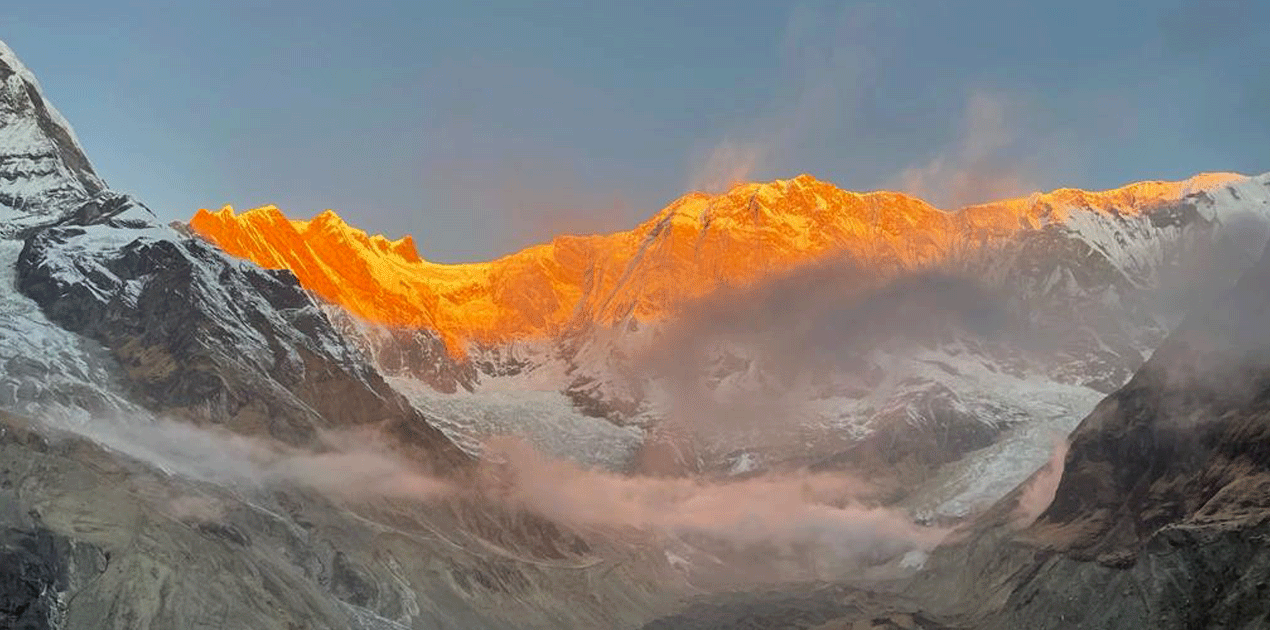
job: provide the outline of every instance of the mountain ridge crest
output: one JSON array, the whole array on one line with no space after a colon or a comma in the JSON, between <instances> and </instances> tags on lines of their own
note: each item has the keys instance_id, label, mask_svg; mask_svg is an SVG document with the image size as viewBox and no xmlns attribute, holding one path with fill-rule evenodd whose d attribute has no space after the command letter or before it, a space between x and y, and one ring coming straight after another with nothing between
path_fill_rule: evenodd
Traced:
<instances>
[{"instance_id":1,"label":"mountain ridge crest","mask_svg":"<svg viewBox=\"0 0 1270 630\"><path fill-rule=\"evenodd\" d=\"M768 275L844 254L883 269L922 267L936 262L963 243L982 244L1054 222L1069 223L1071 212L1089 212L1107 218L1139 216L1158 206L1180 203L1194 195L1255 180L1234 173L1204 173L1180 181L1144 181L1101 192L1067 188L946 211L905 193L890 191L852 192L805 174L791 179L739 184L722 194L687 193L630 230L606 234L564 235L487 262L440 264L420 256L411 235L393 240L355 228L329 209L308 220L290 219L273 204L236 213L229 205L215 212L201 208L189 222L193 231L231 253L266 267L291 269L304 286L366 320L397 327L435 329L458 357L467 343L553 337L578 324L614 325L627 320L654 321L664 317L681 301L702 296L720 286L743 286Z\"/></svg>"}]
</instances>

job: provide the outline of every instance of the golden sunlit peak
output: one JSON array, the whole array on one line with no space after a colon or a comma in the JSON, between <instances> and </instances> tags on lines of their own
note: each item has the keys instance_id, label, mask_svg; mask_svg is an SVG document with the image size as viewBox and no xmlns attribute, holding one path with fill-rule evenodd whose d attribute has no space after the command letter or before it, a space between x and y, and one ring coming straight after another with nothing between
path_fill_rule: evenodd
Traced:
<instances>
[{"instance_id":1,"label":"golden sunlit peak","mask_svg":"<svg viewBox=\"0 0 1270 630\"><path fill-rule=\"evenodd\" d=\"M289 221L277 206L269 204L249 209L240 213L235 211L233 206L228 204L215 211L210 211L206 209L200 209L196 215L206 215L210 217L214 217L218 220L232 220L236 219L251 220L266 217L275 220L279 219Z\"/></svg>"},{"instance_id":2,"label":"golden sunlit peak","mask_svg":"<svg viewBox=\"0 0 1270 630\"><path fill-rule=\"evenodd\" d=\"M801 173L793 178L785 181L795 183L804 186L834 186L830 183L819 179L808 173Z\"/></svg>"},{"instance_id":3,"label":"golden sunlit peak","mask_svg":"<svg viewBox=\"0 0 1270 630\"><path fill-rule=\"evenodd\" d=\"M340 239L348 239L362 245L370 247L380 252L392 254L408 262L421 262L412 237L408 235L392 241L380 234L370 235L365 231L351 226L333 209L326 209L307 221L290 221L297 229L306 234L316 231L325 232L328 236Z\"/></svg>"},{"instance_id":4,"label":"golden sunlit peak","mask_svg":"<svg viewBox=\"0 0 1270 630\"><path fill-rule=\"evenodd\" d=\"M1038 206L1051 206L1059 209L1084 208L1101 211L1140 212L1162 204L1174 202L1192 194L1213 190L1247 178L1243 175L1227 172L1199 173L1184 180L1171 181L1153 180L1134 182L1115 188L1097 191L1091 191L1075 188L1061 188L1046 192L1038 192L1028 196L981 204L971 207L977 209L992 207L1011 207L1023 212Z\"/></svg>"},{"instance_id":5,"label":"golden sunlit peak","mask_svg":"<svg viewBox=\"0 0 1270 630\"><path fill-rule=\"evenodd\" d=\"M1204 189L1210 189L1228 185L1234 182L1247 179L1247 176L1239 173L1231 172L1210 172L1206 173L1201 173L1187 180L1192 186Z\"/></svg>"},{"instance_id":6,"label":"golden sunlit peak","mask_svg":"<svg viewBox=\"0 0 1270 630\"><path fill-rule=\"evenodd\" d=\"M905 193L889 191L850 192L807 174L766 183L743 183L722 194L687 193L630 231L581 237L560 237L489 262L451 265L432 263L420 257L410 236L392 240L351 227L330 209L307 221L287 219L274 205L236 213L228 206L214 213L201 209L190 221L191 228L230 253L268 267L290 269L307 289L367 320L394 326L436 330L455 356L463 355L466 342L551 337L574 325L617 324L629 318L651 322L673 311L682 300L701 296L721 286L742 286L763 276L846 252L886 269L927 265L949 254L949 243L970 237L973 242L989 242L1050 221L1065 221L1071 207L1094 212L1138 213L1164 202L1232 183L1241 176L1213 172L1177 182L1141 182L1098 193L1067 188L945 212Z\"/></svg>"},{"instance_id":7,"label":"golden sunlit peak","mask_svg":"<svg viewBox=\"0 0 1270 630\"><path fill-rule=\"evenodd\" d=\"M308 223L311 225L315 225L337 229L352 229L333 209L326 209L312 218Z\"/></svg>"}]
</instances>

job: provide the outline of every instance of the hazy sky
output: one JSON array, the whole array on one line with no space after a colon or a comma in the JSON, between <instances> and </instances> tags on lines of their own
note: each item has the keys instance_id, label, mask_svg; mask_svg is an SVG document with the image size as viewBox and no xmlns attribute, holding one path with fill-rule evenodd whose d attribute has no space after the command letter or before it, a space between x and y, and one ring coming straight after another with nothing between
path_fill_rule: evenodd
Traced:
<instances>
[{"instance_id":1,"label":"hazy sky","mask_svg":"<svg viewBox=\"0 0 1270 630\"><path fill-rule=\"evenodd\" d=\"M1034 1L720 2L588 2L188 1L12 0L0 12L0 35L36 73L54 104L71 120L98 170L113 188L135 194L165 218L186 218L199 207L276 205L304 219L328 207L371 232L414 235L424 258L449 261L489 258L560 233L627 229L688 189L724 187L732 179L773 179L808 172L851 189L902 188L945 206L1055 186L1109 187L1137 179L1181 178L1202 170L1270 171L1270 3L1262 0Z\"/></svg>"}]
</instances>

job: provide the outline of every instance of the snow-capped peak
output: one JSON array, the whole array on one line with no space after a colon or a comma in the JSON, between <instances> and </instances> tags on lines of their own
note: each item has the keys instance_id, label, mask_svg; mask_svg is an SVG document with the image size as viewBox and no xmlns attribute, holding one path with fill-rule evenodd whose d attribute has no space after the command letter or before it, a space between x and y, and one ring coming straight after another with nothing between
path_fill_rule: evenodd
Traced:
<instances>
[{"instance_id":1,"label":"snow-capped peak","mask_svg":"<svg viewBox=\"0 0 1270 630\"><path fill-rule=\"evenodd\" d=\"M58 214L71 208L105 189L105 184L97 175L85 155L70 125L44 97L38 82L33 75L4 43L0 41L0 213L11 222L33 215Z\"/></svg>"}]
</instances>

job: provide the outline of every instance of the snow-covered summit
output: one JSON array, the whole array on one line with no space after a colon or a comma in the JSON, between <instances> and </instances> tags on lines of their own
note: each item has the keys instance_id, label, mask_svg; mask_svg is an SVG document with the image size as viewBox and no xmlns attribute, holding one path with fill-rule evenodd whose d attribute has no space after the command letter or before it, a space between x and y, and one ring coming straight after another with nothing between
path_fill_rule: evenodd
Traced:
<instances>
[{"instance_id":1,"label":"snow-covered summit","mask_svg":"<svg viewBox=\"0 0 1270 630\"><path fill-rule=\"evenodd\" d=\"M0 41L0 215L11 230L13 222L38 216L58 215L104 190L106 185L94 171L69 124L55 108L47 102L35 77L4 43ZM0 226L1 234L7 229Z\"/></svg>"}]
</instances>

